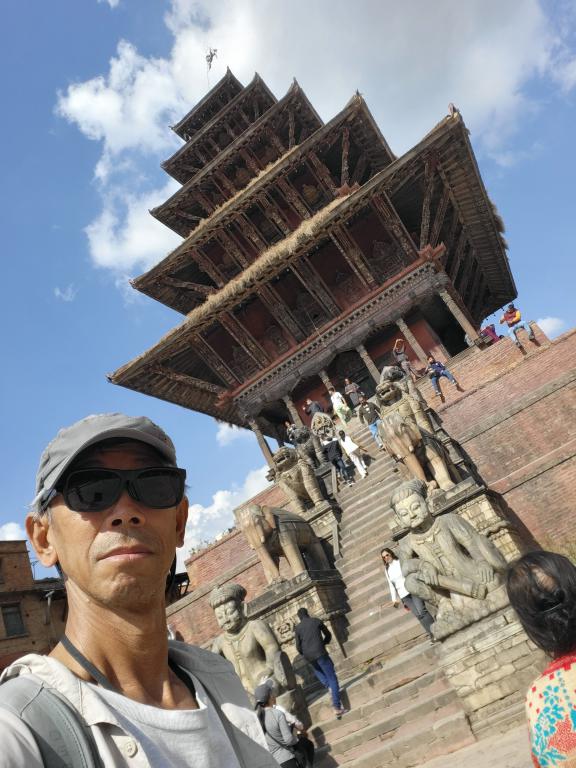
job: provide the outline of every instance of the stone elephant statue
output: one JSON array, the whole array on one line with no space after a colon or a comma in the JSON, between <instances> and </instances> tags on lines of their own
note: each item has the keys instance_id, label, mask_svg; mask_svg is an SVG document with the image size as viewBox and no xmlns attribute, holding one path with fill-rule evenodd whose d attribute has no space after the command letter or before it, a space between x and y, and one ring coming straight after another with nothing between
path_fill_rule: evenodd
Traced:
<instances>
[{"instance_id":1,"label":"stone elephant statue","mask_svg":"<svg viewBox=\"0 0 576 768\"><path fill-rule=\"evenodd\" d=\"M440 441L420 428L414 419L402 416L397 411L383 417L379 426L379 433L386 450L401 466L401 470L405 480L416 478L422 481L431 487L438 487L443 490L448 490L453 487L459 478L458 473Z\"/></svg>"},{"instance_id":2,"label":"stone elephant statue","mask_svg":"<svg viewBox=\"0 0 576 768\"><path fill-rule=\"evenodd\" d=\"M293 577L308 570L301 552L305 552L310 570L329 570L331 567L320 540L316 535L310 524L298 515L286 510L265 505L251 504L235 512L237 522L251 548L257 552L269 584L282 580L278 567L279 557L283 555L288 561Z\"/></svg>"}]
</instances>

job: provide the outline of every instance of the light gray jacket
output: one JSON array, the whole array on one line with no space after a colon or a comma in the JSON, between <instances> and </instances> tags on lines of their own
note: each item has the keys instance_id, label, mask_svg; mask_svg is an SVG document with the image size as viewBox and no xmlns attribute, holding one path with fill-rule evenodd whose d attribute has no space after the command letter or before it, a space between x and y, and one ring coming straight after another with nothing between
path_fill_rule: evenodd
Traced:
<instances>
[{"instance_id":1,"label":"light gray jacket","mask_svg":"<svg viewBox=\"0 0 576 768\"><path fill-rule=\"evenodd\" d=\"M170 658L197 678L224 715L222 722L242 768L278 768L278 764L265 747L265 740L255 713L251 710L246 694L231 664L223 658L208 651L176 641L169 641ZM16 661L1 674L0 681L26 674L34 675L64 696L79 713L90 728L105 768L152 768L139 743L121 727L113 712L91 688L55 659L37 654L29 654ZM31 731L18 717L0 707L0 738L1 752L0 765L4 768L43 768L42 760ZM0 703L3 689L0 685Z\"/></svg>"}]
</instances>

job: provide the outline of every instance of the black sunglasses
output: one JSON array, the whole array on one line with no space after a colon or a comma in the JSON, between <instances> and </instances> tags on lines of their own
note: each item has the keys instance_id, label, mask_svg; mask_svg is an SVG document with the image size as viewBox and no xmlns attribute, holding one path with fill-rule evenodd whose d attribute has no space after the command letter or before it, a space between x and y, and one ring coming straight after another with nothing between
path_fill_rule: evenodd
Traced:
<instances>
[{"instance_id":1,"label":"black sunglasses","mask_svg":"<svg viewBox=\"0 0 576 768\"><path fill-rule=\"evenodd\" d=\"M100 468L90 468L72 471L65 479L62 485L56 486L56 490L63 495L65 502L69 509L79 512L97 512L102 511L114 505L126 489L131 498L149 508L162 509L173 507L180 503L184 494L186 470L174 467L154 467L145 469L127 470L116 470Z\"/></svg>"}]
</instances>

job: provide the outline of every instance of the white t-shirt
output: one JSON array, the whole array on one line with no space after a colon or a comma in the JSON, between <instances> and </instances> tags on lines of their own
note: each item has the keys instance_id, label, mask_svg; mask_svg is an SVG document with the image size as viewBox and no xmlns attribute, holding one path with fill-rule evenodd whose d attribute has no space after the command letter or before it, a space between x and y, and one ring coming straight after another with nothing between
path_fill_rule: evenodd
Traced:
<instances>
[{"instance_id":1,"label":"white t-shirt","mask_svg":"<svg viewBox=\"0 0 576 768\"><path fill-rule=\"evenodd\" d=\"M122 728L138 741L145 753L151 766L157 768L240 768L240 764L213 704L197 679L193 677L199 709L195 710L168 710L134 701L120 694L95 685L89 684L114 712Z\"/></svg>"},{"instance_id":2,"label":"white t-shirt","mask_svg":"<svg viewBox=\"0 0 576 768\"><path fill-rule=\"evenodd\" d=\"M359 450L359 447L348 434L344 439L340 439L340 443L348 455L350 455L355 452Z\"/></svg>"},{"instance_id":3,"label":"white t-shirt","mask_svg":"<svg viewBox=\"0 0 576 768\"><path fill-rule=\"evenodd\" d=\"M390 589L392 600L401 599L409 595L409 593L405 587L404 578L401 569L400 563L398 559L394 559L390 564L386 570L386 574Z\"/></svg>"}]
</instances>

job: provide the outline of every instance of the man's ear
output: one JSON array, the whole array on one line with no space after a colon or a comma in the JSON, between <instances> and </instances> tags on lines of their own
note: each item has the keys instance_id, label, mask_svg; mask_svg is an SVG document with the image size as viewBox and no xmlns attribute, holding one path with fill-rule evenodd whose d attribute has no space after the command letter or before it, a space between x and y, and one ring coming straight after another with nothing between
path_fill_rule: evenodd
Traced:
<instances>
[{"instance_id":1,"label":"man's ear","mask_svg":"<svg viewBox=\"0 0 576 768\"><path fill-rule=\"evenodd\" d=\"M176 530L177 538L176 547L183 547L186 528L186 524L188 517L188 513L189 503L188 499L185 495L177 508L176 513Z\"/></svg>"},{"instance_id":2,"label":"man's ear","mask_svg":"<svg viewBox=\"0 0 576 768\"><path fill-rule=\"evenodd\" d=\"M37 518L32 515L27 516L25 523L26 530L31 543L42 565L47 568L55 565L58 561L58 556L55 547L51 544L49 539L50 523L50 515L46 514L41 517Z\"/></svg>"}]
</instances>

